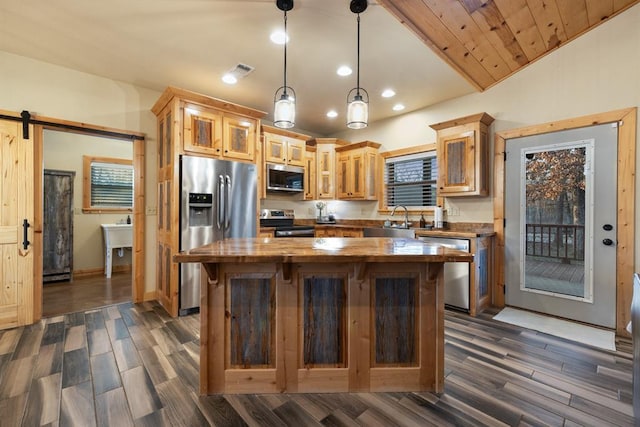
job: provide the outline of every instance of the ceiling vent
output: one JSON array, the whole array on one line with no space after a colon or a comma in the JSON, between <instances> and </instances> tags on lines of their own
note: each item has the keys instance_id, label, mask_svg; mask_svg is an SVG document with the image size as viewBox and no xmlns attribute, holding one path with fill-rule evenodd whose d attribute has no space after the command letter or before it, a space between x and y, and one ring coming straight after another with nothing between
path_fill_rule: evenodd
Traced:
<instances>
[{"instance_id":1,"label":"ceiling vent","mask_svg":"<svg viewBox=\"0 0 640 427\"><path fill-rule=\"evenodd\" d=\"M238 79L243 78L252 72L255 68L246 64L240 63L238 63L233 69L228 72L234 75L238 78Z\"/></svg>"}]
</instances>

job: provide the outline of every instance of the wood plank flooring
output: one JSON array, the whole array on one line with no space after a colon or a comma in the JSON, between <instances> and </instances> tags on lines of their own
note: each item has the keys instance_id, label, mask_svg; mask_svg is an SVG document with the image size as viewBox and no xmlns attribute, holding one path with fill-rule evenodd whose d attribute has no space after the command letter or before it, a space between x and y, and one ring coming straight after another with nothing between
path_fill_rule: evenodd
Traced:
<instances>
[{"instance_id":1,"label":"wood plank flooring","mask_svg":"<svg viewBox=\"0 0 640 427\"><path fill-rule=\"evenodd\" d=\"M132 301L132 281L131 270L122 272L113 272L111 278L101 275L74 278L73 282L65 281L47 283L43 284L43 317L50 317L62 314L84 311L113 304Z\"/></svg>"},{"instance_id":2,"label":"wood plank flooring","mask_svg":"<svg viewBox=\"0 0 640 427\"><path fill-rule=\"evenodd\" d=\"M0 331L0 426L7 426L297 426L566 426L632 426L632 362L629 342L620 342L616 352L602 350L491 320L491 312L474 319L456 312L446 312L445 392L440 395L429 393L362 393L344 394L198 395L199 315L170 318L157 303L124 304L52 317L30 326Z\"/></svg>"}]
</instances>

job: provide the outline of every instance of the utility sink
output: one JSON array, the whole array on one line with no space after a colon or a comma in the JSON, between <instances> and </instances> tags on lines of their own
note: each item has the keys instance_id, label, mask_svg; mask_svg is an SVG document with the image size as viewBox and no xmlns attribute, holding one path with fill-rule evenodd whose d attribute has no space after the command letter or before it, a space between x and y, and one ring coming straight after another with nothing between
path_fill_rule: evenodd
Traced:
<instances>
[{"instance_id":1,"label":"utility sink","mask_svg":"<svg viewBox=\"0 0 640 427\"><path fill-rule=\"evenodd\" d=\"M372 227L368 228L363 228L363 237L384 237L407 238L415 238L415 230L408 228L401 228Z\"/></svg>"}]
</instances>

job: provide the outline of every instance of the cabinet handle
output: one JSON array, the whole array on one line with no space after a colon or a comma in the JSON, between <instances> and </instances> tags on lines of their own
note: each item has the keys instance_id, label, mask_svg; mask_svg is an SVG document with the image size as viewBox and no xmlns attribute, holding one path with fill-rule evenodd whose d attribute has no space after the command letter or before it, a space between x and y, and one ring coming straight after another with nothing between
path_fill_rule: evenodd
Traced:
<instances>
[{"instance_id":1,"label":"cabinet handle","mask_svg":"<svg viewBox=\"0 0 640 427\"><path fill-rule=\"evenodd\" d=\"M23 249L27 250L30 243L28 239L28 229L30 226L27 219L23 219Z\"/></svg>"}]
</instances>

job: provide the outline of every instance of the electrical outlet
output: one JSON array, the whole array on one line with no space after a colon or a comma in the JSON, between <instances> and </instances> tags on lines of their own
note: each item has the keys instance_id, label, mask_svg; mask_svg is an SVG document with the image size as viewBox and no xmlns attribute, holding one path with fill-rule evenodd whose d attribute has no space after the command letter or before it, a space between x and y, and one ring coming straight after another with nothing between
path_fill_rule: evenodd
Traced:
<instances>
[{"instance_id":1,"label":"electrical outlet","mask_svg":"<svg viewBox=\"0 0 640 427\"><path fill-rule=\"evenodd\" d=\"M307 213L310 215L313 215L314 213L314 208L310 207L307 209Z\"/></svg>"},{"instance_id":2,"label":"electrical outlet","mask_svg":"<svg viewBox=\"0 0 640 427\"><path fill-rule=\"evenodd\" d=\"M81 215L82 213L82 208L74 208L74 214L77 215Z\"/></svg>"},{"instance_id":3,"label":"electrical outlet","mask_svg":"<svg viewBox=\"0 0 640 427\"><path fill-rule=\"evenodd\" d=\"M157 210L156 207L147 206L146 209L146 215L155 215L157 214Z\"/></svg>"}]
</instances>

